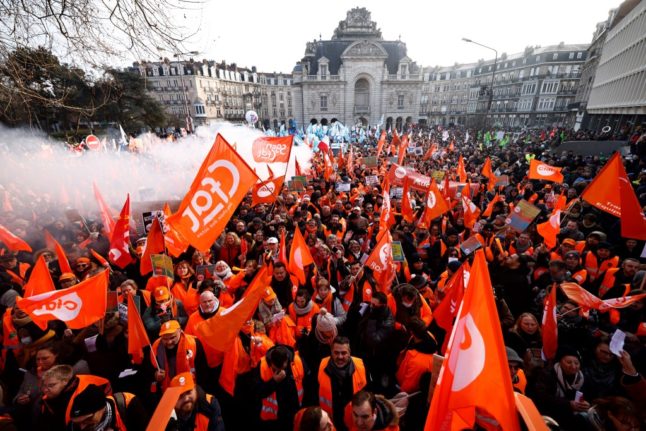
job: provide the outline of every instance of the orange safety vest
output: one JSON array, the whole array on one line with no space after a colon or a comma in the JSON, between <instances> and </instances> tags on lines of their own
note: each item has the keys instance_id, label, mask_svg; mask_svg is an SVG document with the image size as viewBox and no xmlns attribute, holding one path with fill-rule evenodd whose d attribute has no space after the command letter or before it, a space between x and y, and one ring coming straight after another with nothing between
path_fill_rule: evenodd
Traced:
<instances>
[{"instance_id":1,"label":"orange safety vest","mask_svg":"<svg viewBox=\"0 0 646 431\"><path fill-rule=\"evenodd\" d=\"M116 401L114 396L108 396L107 398L113 401L115 408L114 414L115 420L115 424L116 426L115 431L127 431L127 429L124 420L121 415ZM126 409L130 403L135 396L133 393L122 392L124 397L125 405Z\"/></svg>"},{"instance_id":2,"label":"orange safety vest","mask_svg":"<svg viewBox=\"0 0 646 431\"><path fill-rule=\"evenodd\" d=\"M197 348L196 337L182 333L181 335L185 340L185 353L184 353L180 352L179 348L177 349L176 368L176 374L189 371L195 376L195 364L194 364ZM162 338L157 338L152 345L151 355L151 362L154 367L156 367L158 363L160 368L166 370L166 373L164 380L161 384L162 391L169 387L171 379L174 377L166 369L165 356L161 350L166 348L160 342ZM188 369L184 369L184 359L179 356L185 354L188 362ZM180 338L180 343L182 342L182 338Z\"/></svg>"},{"instance_id":3,"label":"orange safety vest","mask_svg":"<svg viewBox=\"0 0 646 431\"><path fill-rule=\"evenodd\" d=\"M3 357L6 357L7 350L16 350L21 348L20 341L15 327L12 320L12 312L13 308L7 308L4 313L2 321L3 337Z\"/></svg>"},{"instance_id":4,"label":"orange safety vest","mask_svg":"<svg viewBox=\"0 0 646 431\"><path fill-rule=\"evenodd\" d=\"M586 269L581 269L570 276L580 285L581 285L586 282L587 278L587 273Z\"/></svg>"},{"instance_id":5,"label":"orange safety vest","mask_svg":"<svg viewBox=\"0 0 646 431\"><path fill-rule=\"evenodd\" d=\"M622 269L620 268L609 268L606 272L599 288L599 298L603 298L607 293L608 291L612 289L615 283L616 277L616 273ZM629 293L631 289L631 285L627 284L625 289L624 296Z\"/></svg>"},{"instance_id":6,"label":"orange safety vest","mask_svg":"<svg viewBox=\"0 0 646 431\"><path fill-rule=\"evenodd\" d=\"M318 372L319 392L319 406L331 416L333 416L332 387L330 377L325 373L325 369L330 361L330 357L326 357L321 361ZM355 369L352 376L353 394L355 394L366 386L367 382L365 366L362 359L354 357L350 357L354 365Z\"/></svg>"},{"instance_id":7,"label":"orange safety vest","mask_svg":"<svg viewBox=\"0 0 646 431\"><path fill-rule=\"evenodd\" d=\"M586 254L584 267L587 271L591 281L593 281L609 270L611 268L615 268L619 265L619 260L618 256L616 256L602 261L599 265L597 256L591 251Z\"/></svg>"},{"instance_id":8,"label":"orange safety vest","mask_svg":"<svg viewBox=\"0 0 646 431\"><path fill-rule=\"evenodd\" d=\"M224 352L219 351L212 348L206 343L201 340L204 349L209 367L214 368L218 366L223 362ZM200 315L199 310L190 315L184 332L185 334L194 336L200 340L199 334L197 332L197 326L204 321L203 317ZM227 309L221 306L220 306L214 316L220 314L222 310Z\"/></svg>"},{"instance_id":9,"label":"orange safety vest","mask_svg":"<svg viewBox=\"0 0 646 431\"><path fill-rule=\"evenodd\" d=\"M208 417L203 413L198 411L196 415L195 422L194 431L207 431L210 423L210 417ZM206 399L209 404L213 401L213 396L209 394L206 394Z\"/></svg>"},{"instance_id":10,"label":"orange safety vest","mask_svg":"<svg viewBox=\"0 0 646 431\"><path fill-rule=\"evenodd\" d=\"M398 368L396 375L397 380L403 392L409 393L409 394L419 390L419 381L421 376L426 372L432 372L433 364L433 354L422 353L416 350L407 350L401 363Z\"/></svg>"},{"instance_id":11,"label":"orange safety vest","mask_svg":"<svg viewBox=\"0 0 646 431\"><path fill-rule=\"evenodd\" d=\"M423 296L418 292L422 304L420 310L420 317L428 327L433 319L432 312L431 308ZM397 304L394 297L391 293L388 297L387 305L391 310L393 317L397 317ZM401 324L396 321L395 326L396 330L401 328Z\"/></svg>"},{"instance_id":12,"label":"orange safety vest","mask_svg":"<svg viewBox=\"0 0 646 431\"><path fill-rule=\"evenodd\" d=\"M295 307L294 303L290 304L288 308L288 314L289 316L295 324L294 330L295 332L295 338L299 339L302 335L302 330L306 329L309 334L312 328L312 317L319 313L319 308L317 304L312 301L312 306L310 312L304 315L298 316L296 314Z\"/></svg>"},{"instance_id":13,"label":"orange safety vest","mask_svg":"<svg viewBox=\"0 0 646 431\"><path fill-rule=\"evenodd\" d=\"M265 421L276 420L278 419L278 411L279 407L275 391L268 396L262 399L262 404L260 418ZM296 352L291 367L292 374L295 380L299 404L302 405L303 393L303 388L304 368L298 352ZM260 362L260 376L263 381L267 382L273 378L273 372L271 368L267 363L266 357L263 357Z\"/></svg>"},{"instance_id":14,"label":"orange safety vest","mask_svg":"<svg viewBox=\"0 0 646 431\"><path fill-rule=\"evenodd\" d=\"M75 398L77 396L90 385L93 384L97 386L105 388L106 395L111 395L112 393L110 384L109 380L102 377L91 375L78 375L79 382L76 388L72 394L68 403L66 410L65 418L66 424L70 424L70 418L72 406Z\"/></svg>"},{"instance_id":15,"label":"orange safety vest","mask_svg":"<svg viewBox=\"0 0 646 431\"><path fill-rule=\"evenodd\" d=\"M518 381L514 383L513 384L513 388L520 392L520 393L525 394L525 390L527 385L527 379L523 370L519 369L517 372Z\"/></svg>"}]
</instances>

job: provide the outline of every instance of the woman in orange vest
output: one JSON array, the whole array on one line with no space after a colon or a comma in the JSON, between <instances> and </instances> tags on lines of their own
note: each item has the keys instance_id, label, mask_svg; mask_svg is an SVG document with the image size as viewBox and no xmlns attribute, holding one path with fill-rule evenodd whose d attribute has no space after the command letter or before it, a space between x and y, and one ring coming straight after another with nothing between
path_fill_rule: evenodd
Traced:
<instances>
[{"instance_id":1,"label":"woman in orange vest","mask_svg":"<svg viewBox=\"0 0 646 431\"><path fill-rule=\"evenodd\" d=\"M180 261L175 268L175 282L172 287L171 290L173 297L181 301L187 314L190 315L197 310L199 302L199 295L196 284L196 281L193 269L187 261Z\"/></svg>"},{"instance_id":2,"label":"woman in orange vest","mask_svg":"<svg viewBox=\"0 0 646 431\"><path fill-rule=\"evenodd\" d=\"M299 354L289 347L284 345L274 345L261 360L259 370L260 377L257 392L262 400L260 416L262 423L262 429L271 430L288 430L293 423L294 417L300 408L303 400L303 387L304 369Z\"/></svg>"},{"instance_id":3,"label":"woman in orange vest","mask_svg":"<svg viewBox=\"0 0 646 431\"><path fill-rule=\"evenodd\" d=\"M312 301L310 293L305 289L299 289L296 294L295 300L288 308L288 315L296 325L294 328L294 335L297 340L310 333L312 326L312 317L319 313L319 306Z\"/></svg>"}]
</instances>

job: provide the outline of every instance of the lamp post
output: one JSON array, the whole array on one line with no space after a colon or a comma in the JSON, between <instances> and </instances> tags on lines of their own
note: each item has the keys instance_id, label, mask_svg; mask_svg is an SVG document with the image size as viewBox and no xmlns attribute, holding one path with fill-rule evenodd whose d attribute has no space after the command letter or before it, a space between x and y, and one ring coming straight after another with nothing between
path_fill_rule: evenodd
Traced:
<instances>
[{"instance_id":1,"label":"lamp post","mask_svg":"<svg viewBox=\"0 0 646 431\"><path fill-rule=\"evenodd\" d=\"M184 67L182 67L182 72L180 75L180 80L182 88L184 101L186 129L188 133L193 133L193 123L188 102L187 91L184 80ZM178 59L178 61L182 61L182 57L188 55L192 55L194 56L200 53L197 51L190 51L188 52L182 52L174 53L173 57ZM158 51L164 51L164 49L160 47L157 47Z\"/></svg>"},{"instance_id":2,"label":"lamp post","mask_svg":"<svg viewBox=\"0 0 646 431\"><path fill-rule=\"evenodd\" d=\"M495 74L497 66L497 50L493 48L477 42L467 38L462 38L462 40L468 43L472 43L485 48L492 50L495 54L495 58L493 68L491 83L490 93L487 108L486 115L489 116L493 99L493 94Z\"/></svg>"}]
</instances>

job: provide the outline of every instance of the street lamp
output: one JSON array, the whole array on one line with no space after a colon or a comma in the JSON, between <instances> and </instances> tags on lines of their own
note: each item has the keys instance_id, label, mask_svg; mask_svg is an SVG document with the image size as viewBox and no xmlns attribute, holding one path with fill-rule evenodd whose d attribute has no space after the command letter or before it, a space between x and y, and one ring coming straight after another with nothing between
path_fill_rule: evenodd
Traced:
<instances>
[{"instance_id":1,"label":"street lamp","mask_svg":"<svg viewBox=\"0 0 646 431\"><path fill-rule=\"evenodd\" d=\"M189 133L193 132L193 123L188 102L187 89L185 85L184 78L183 79L184 73L180 73L180 79L184 98L185 118L187 132ZM173 57L179 59L177 60L182 61L182 58L187 55L197 55L200 53L197 51L190 51L186 52L182 52L174 53ZM157 48L158 51L165 51L164 48L158 47Z\"/></svg>"},{"instance_id":2,"label":"street lamp","mask_svg":"<svg viewBox=\"0 0 646 431\"><path fill-rule=\"evenodd\" d=\"M495 52L495 57L492 75L490 94L487 108L486 115L489 116L493 99L493 94L495 74L497 66L497 50L493 48L477 42L467 38L462 38L462 40L468 43L472 43L477 45L491 50Z\"/></svg>"}]
</instances>

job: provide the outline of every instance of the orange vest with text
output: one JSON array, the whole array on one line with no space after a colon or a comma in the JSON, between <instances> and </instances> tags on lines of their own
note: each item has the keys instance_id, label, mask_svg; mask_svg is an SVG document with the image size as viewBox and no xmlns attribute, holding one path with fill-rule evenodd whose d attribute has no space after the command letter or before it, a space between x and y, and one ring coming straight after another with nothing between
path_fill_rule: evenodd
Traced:
<instances>
[{"instance_id":1,"label":"orange vest with text","mask_svg":"<svg viewBox=\"0 0 646 431\"><path fill-rule=\"evenodd\" d=\"M277 420L279 407L275 392L262 399L262 404L260 418L265 421ZM296 386L299 403L299 405L302 405L303 393L303 388L304 368L302 362L298 353L296 352L292 363L291 364L291 370ZM263 357L260 362L260 376L263 381L267 382L273 378L273 372L271 368L267 363L266 357Z\"/></svg>"},{"instance_id":2,"label":"orange vest with text","mask_svg":"<svg viewBox=\"0 0 646 431\"><path fill-rule=\"evenodd\" d=\"M320 364L318 373L319 391L319 406L331 416L333 416L332 387L330 377L324 372L330 360L330 356L322 360ZM354 357L350 357L354 364L354 371L352 375L353 394L355 394L365 387L367 383L366 372L364 364L362 359Z\"/></svg>"}]
</instances>

